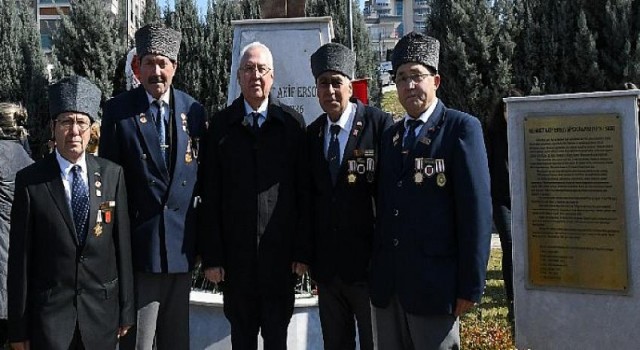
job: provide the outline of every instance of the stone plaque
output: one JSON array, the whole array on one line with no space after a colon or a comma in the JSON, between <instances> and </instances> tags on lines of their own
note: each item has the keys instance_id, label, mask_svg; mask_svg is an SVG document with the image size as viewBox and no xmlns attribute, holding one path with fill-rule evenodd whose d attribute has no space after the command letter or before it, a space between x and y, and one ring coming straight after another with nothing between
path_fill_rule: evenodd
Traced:
<instances>
[{"instance_id":1,"label":"stone plaque","mask_svg":"<svg viewBox=\"0 0 640 350\"><path fill-rule=\"evenodd\" d=\"M623 166L620 116L613 114L596 115L529 117L524 119L525 182L527 199L526 208L528 236L528 288L555 287L598 290L625 293L628 289L627 238L625 228Z\"/></svg>"}]
</instances>

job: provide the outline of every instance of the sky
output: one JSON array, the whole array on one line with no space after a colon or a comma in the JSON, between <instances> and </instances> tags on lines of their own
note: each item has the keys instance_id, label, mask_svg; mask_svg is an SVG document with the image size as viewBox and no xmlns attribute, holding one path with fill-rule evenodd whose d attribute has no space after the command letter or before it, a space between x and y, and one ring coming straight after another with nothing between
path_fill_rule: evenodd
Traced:
<instances>
[{"instance_id":1,"label":"sky","mask_svg":"<svg viewBox=\"0 0 640 350\"><path fill-rule=\"evenodd\" d=\"M196 0L200 15L201 14L202 15L206 14L206 10L208 5L208 0ZM174 0L159 0L158 2L162 8L166 4L168 4L170 8L174 8ZM360 10L364 8L364 0L358 0L360 6Z\"/></svg>"}]
</instances>

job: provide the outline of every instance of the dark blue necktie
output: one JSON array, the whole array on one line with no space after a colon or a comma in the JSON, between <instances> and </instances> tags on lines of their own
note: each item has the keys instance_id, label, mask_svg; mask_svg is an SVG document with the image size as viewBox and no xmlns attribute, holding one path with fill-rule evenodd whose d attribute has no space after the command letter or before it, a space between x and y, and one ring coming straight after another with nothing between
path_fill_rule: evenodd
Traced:
<instances>
[{"instance_id":1,"label":"dark blue necktie","mask_svg":"<svg viewBox=\"0 0 640 350\"><path fill-rule=\"evenodd\" d=\"M157 112L154 118L155 123L159 141L160 145L160 150L166 165L168 166L169 162L168 161L168 148L166 140L166 128L164 120L162 116L162 101L156 100L152 102L157 107Z\"/></svg>"},{"instance_id":2,"label":"dark blue necktie","mask_svg":"<svg viewBox=\"0 0 640 350\"><path fill-rule=\"evenodd\" d=\"M408 154L413 148L415 144L416 140L416 128L422 124L422 120L417 119L415 120L407 120L406 125L407 123L408 130L403 143L403 155L405 159Z\"/></svg>"},{"instance_id":3,"label":"dark blue necktie","mask_svg":"<svg viewBox=\"0 0 640 350\"><path fill-rule=\"evenodd\" d=\"M71 201L73 217L77 235L80 245L84 244L87 234L87 230L89 210L89 195L87 186L81 176L81 167L78 165L74 165L72 169L73 176L71 192Z\"/></svg>"},{"instance_id":4,"label":"dark blue necktie","mask_svg":"<svg viewBox=\"0 0 640 350\"><path fill-rule=\"evenodd\" d=\"M260 128L259 121L261 114L257 112L253 112L251 113L252 121L252 126L254 131L257 132L259 129Z\"/></svg>"},{"instance_id":5,"label":"dark blue necktie","mask_svg":"<svg viewBox=\"0 0 640 350\"><path fill-rule=\"evenodd\" d=\"M335 185L337 178L340 166L340 146L338 138L338 135L341 129L342 128L338 125L333 124L330 128L330 140L328 149L327 153L327 157L329 164L329 169L333 184Z\"/></svg>"}]
</instances>

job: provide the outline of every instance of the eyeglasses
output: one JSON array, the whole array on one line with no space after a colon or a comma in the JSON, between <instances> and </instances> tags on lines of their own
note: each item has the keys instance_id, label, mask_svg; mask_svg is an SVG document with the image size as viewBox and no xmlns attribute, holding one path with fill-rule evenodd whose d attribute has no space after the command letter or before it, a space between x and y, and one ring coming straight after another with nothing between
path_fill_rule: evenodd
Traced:
<instances>
[{"instance_id":1,"label":"eyeglasses","mask_svg":"<svg viewBox=\"0 0 640 350\"><path fill-rule=\"evenodd\" d=\"M83 132L89 129L91 125L91 121L82 119L78 120L69 118L70 119L56 120L58 126L59 124L62 129L63 129L67 131L72 129L74 125L77 125L80 131Z\"/></svg>"},{"instance_id":2,"label":"eyeglasses","mask_svg":"<svg viewBox=\"0 0 640 350\"><path fill-rule=\"evenodd\" d=\"M267 74L271 69L270 67L263 65L249 66L249 65L243 67L239 69L243 74L247 75L251 75L255 73L257 71L259 75L259 77L261 77Z\"/></svg>"},{"instance_id":3,"label":"eyeglasses","mask_svg":"<svg viewBox=\"0 0 640 350\"><path fill-rule=\"evenodd\" d=\"M336 79L334 80L320 81L319 80L317 84L318 88L325 89L329 88L330 85L333 89L339 89L343 86L344 82L342 80Z\"/></svg>"},{"instance_id":4,"label":"eyeglasses","mask_svg":"<svg viewBox=\"0 0 640 350\"><path fill-rule=\"evenodd\" d=\"M396 85L405 85L411 82L415 84L417 84L423 81L426 77L431 76L435 76L435 74L429 73L423 73L419 74L413 74L406 76L400 76L395 78Z\"/></svg>"}]
</instances>

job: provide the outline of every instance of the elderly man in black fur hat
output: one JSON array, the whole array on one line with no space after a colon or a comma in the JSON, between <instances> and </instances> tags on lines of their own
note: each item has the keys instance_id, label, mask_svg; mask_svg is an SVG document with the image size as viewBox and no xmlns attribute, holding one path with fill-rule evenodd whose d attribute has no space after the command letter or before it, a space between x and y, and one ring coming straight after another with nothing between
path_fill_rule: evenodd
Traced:
<instances>
[{"instance_id":1,"label":"elderly man in black fur hat","mask_svg":"<svg viewBox=\"0 0 640 350\"><path fill-rule=\"evenodd\" d=\"M322 46L311 57L311 67L316 83L318 100L324 112L307 128L307 135L311 173L311 214L314 251L311 269L312 278L318 283L320 317L325 349L355 349L356 323L359 337L360 349L373 349L373 345L368 282L368 269L371 255L375 212L374 207L378 150L383 131L392 125L391 117L377 108L366 106L354 98L351 80L355 74L356 54L342 44L330 43Z\"/></svg>"},{"instance_id":2,"label":"elderly man in black fur hat","mask_svg":"<svg viewBox=\"0 0 640 350\"><path fill-rule=\"evenodd\" d=\"M55 141L55 151L36 163L18 172L11 218L8 285L9 339L13 349L115 349L119 337L123 336L135 321L133 283L128 210L123 171L121 167L107 160L93 156L85 152L90 136L90 125L97 119L101 94L100 90L85 78L74 76L60 81L49 88L49 109L52 120L51 126Z\"/></svg>"},{"instance_id":3,"label":"elderly man in black fur hat","mask_svg":"<svg viewBox=\"0 0 640 350\"><path fill-rule=\"evenodd\" d=\"M194 265L196 232L195 209L198 202L196 189L199 141L205 130L206 117L203 106L186 93L172 87L172 80L177 69L181 36L179 32L156 24L152 24L141 28L135 33L137 54L140 59L140 86L117 96L105 103L99 150L101 155L122 165L129 185L129 203L131 215L132 246L136 288L137 325L122 342L121 349L151 349L154 344L160 349L189 349L189 297L191 281L191 271Z\"/></svg>"},{"instance_id":4,"label":"elderly man in black fur hat","mask_svg":"<svg viewBox=\"0 0 640 350\"><path fill-rule=\"evenodd\" d=\"M376 230L371 269L371 297L375 318L374 332L379 349L456 349L460 348L459 317L479 302L483 291L490 246L491 228L491 202L488 167L481 125L478 119L468 114L448 108L435 96L441 80L438 72L439 42L434 38L413 32L401 39L394 49L392 62L399 99L406 112L404 118L387 131L383 137L380 167Z\"/></svg>"}]
</instances>

